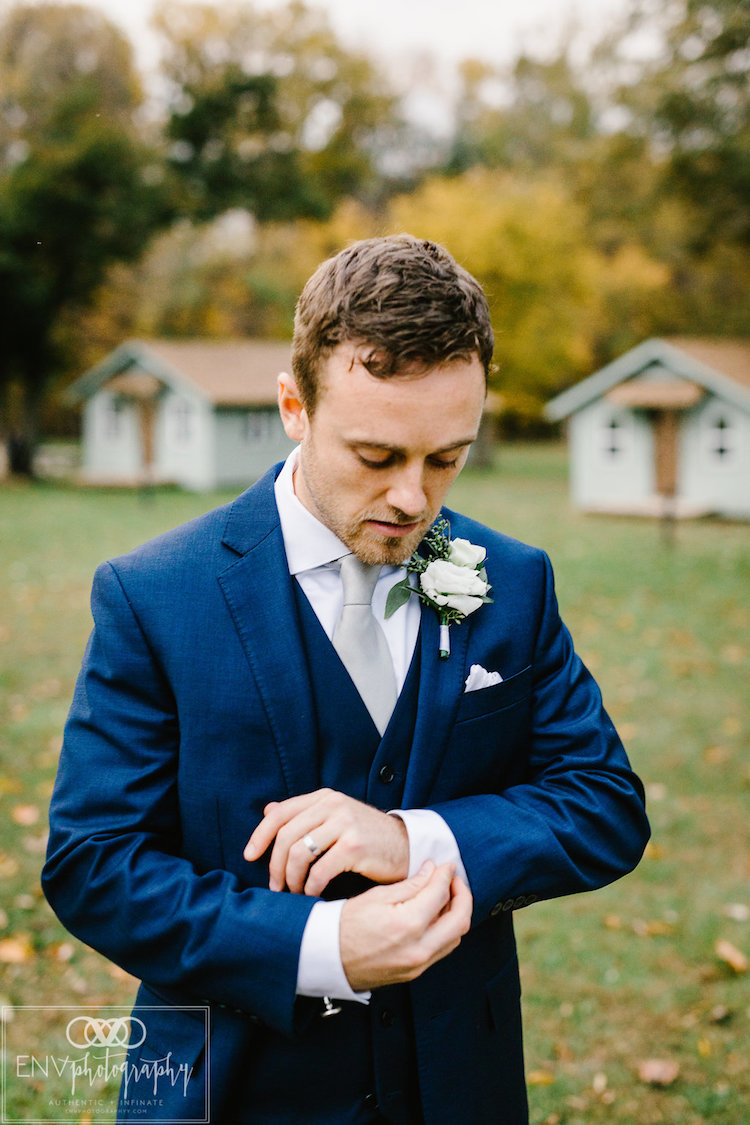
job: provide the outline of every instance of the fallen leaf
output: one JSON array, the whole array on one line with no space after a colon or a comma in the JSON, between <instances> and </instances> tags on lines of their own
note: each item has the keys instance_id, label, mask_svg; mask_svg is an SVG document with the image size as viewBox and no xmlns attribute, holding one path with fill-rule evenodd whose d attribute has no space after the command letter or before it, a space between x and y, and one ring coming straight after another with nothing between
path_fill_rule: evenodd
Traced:
<instances>
[{"instance_id":1,"label":"fallen leaf","mask_svg":"<svg viewBox=\"0 0 750 1125\"><path fill-rule=\"evenodd\" d=\"M618 930L622 929L623 924L621 919L618 915L612 914L607 914L604 918L604 927L611 930Z\"/></svg>"},{"instance_id":2,"label":"fallen leaf","mask_svg":"<svg viewBox=\"0 0 750 1125\"><path fill-rule=\"evenodd\" d=\"M32 835L24 836L22 840L23 846L26 851L32 854L42 854L46 851L49 833L46 831L38 836Z\"/></svg>"},{"instance_id":3,"label":"fallen leaf","mask_svg":"<svg viewBox=\"0 0 750 1125\"><path fill-rule=\"evenodd\" d=\"M668 1059L649 1059L640 1063L638 1067L638 1074L641 1081L653 1086L668 1086L674 1083L679 1075L680 1067L678 1062Z\"/></svg>"},{"instance_id":4,"label":"fallen leaf","mask_svg":"<svg viewBox=\"0 0 750 1125\"><path fill-rule=\"evenodd\" d=\"M699 1056L702 1058L709 1058L712 1052L711 1042L707 1038L703 1037L698 1040L697 1047Z\"/></svg>"},{"instance_id":5,"label":"fallen leaf","mask_svg":"<svg viewBox=\"0 0 750 1125\"><path fill-rule=\"evenodd\" d=\"M727 917L735 921L742 922L750 920L750 908L747 904L741 903L731 903L725 905L722 909L722 914Z\"/></svg>"},{"instance_id":6,"label":"fallen leaf","mask_svg":"<svg viewBox=\"0 0 750 1125\"><path fill-rule=\"evenodd\" d=\"M0 878L11 878L17 874L19 870L19 866L18 862L15 858L4 853L0 853Z\"/></svg>"},{"instance_id":7,"label":"fallen leaf","mask_svg":"<svg viewBox=\"0 0 750 1125\"><path fill-rule=\"evenodd\" d=\"M111 964L108 968L109 975L115 980L127 983L138 983L138 980L117 965Z\"/></svg>"},{"instance_id":8,"label":"fallen leaf","mask_svg":"<svg viewBox=\"0 0 750 1125\"><path fill-rule=\"evenodd\" d=\"M554 1074L546 1070L533 1070L527 1074L526 1078L529 1085L534 1086L548 1086L554 1084L555 1080Z\"/></svg>"},{"instance_id":9,"label":"fallen leaf","mask_svg":"<svg viewBox=\"0 0 750 1125\"><path fill-rule=\"evenodd\" d=\"M33 952L29 936L26 934L18 934L18 935L0 940L0 962L11 964L22 964L30 958Z\"/></svg>"},{"instance_id":10,"label":"fallen leaf","mask_svg":"<svg viewBox=\"0 0 750 1125\"><path fill-rule=\"evenodd\" d=\"M740 974L747 972L750 967L750 962L744 953L730 942L720 938L715 945L715 952L718 958L725 963L730 966L735 973Z\"/></svg>"},{"instance_id":11,"label":"fallen leaf","mask_svg":"<svg viewBox=\"0 0 750 1125\"><path fill-rule=\"evenodd\" d=\"M634 919L632 923L632 929L635 934L642 937L665 936L672 933L674 928L670 923L662 920L646 920Z\"/></svg>"},{"instance_id":12,"label":"fallen leaf","mask_svg":"<svg viewBox=\"0 0 750 1125\"><path fill-rule=\"evenodd\" d=\"M599 1072L594 1075L592 1082L592 1088L595 1094L599 1096L603 1094L607 1089L608 1081L606 1073L602 1072Z\"/></svg>"},{"instance_id":13,"label":"fallen leaf","mask_svg":"<svg viewBox=\"0 0 750 1125\"><path fill-rule=\"evenodd\" d=\"M30 805L18 805L13 808L11 815L14 822L19 825L26 827L34 825L39 820L40 812L38 806Z\"/></svg>"},{"instance_id":14,"label":"fallen leaf","mask_svg":"<svg viewBox=\"0 0 750 1125\"><path fill-rule=\"evenodd\" d=\"M725 763L730 756L730 751L727 747L720 745L712 745L705 749L703 755L704 759L708 764L715 765L719 765Z\"/></svg>"}]
</instances>

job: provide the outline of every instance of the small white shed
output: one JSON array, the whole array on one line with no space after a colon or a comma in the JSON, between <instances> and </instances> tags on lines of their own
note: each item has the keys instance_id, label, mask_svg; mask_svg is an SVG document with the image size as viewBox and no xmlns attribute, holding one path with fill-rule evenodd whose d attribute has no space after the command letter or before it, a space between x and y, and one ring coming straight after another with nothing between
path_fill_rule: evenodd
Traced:
<instances>
[{"instance_id":1,"label":"small white shed","mask_svg":"<svg viewBox=\"0 0 750 1125\"><path fill-rule=\"evenodd\" d=\"M285 457L293 445L284 433L276 404L276 376L290 367L291 344L256 340L131 340L124 343L71 385L70 398L83 404L82 476L85 480L98 483L175 483L195 491L244 486L259 478L272 463Z\"/></svg>"},{"instance_id":2,"label":"small white shed","mask_svg":"<svg viewBox=\"0 0 750 1125\"><path fill-rule=\"evenodd\" d=\"M716 514L732 518L750 518L750 340L682 338L647 340L604 368L550 401L544 410L549 420L568 420L571 492L574 505L584 510L627 514L685 516Z\"/></svg>"}]
</instances>

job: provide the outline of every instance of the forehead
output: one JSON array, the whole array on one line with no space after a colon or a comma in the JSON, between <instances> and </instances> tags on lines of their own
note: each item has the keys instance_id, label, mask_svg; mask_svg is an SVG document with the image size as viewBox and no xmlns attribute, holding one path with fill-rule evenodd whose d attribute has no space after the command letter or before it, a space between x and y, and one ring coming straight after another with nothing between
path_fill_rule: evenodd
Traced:
<instances>
[{"instance_id":1,"label":"forehead","mask_svg":"<svg viewBox=\"0 0 750 1125\"><path fill-rule=\"evenodd\" d=\"M371 416L391 416L395 419L437 411L444 418L447 410L458 411L462 416L480 413L486 394L486 379L484 369L476 353L468 359L456 359L431 367L418 366L389 376L374 376L364 364L373 349L350 341L336 346L320 363L318 384L319 390L315 414L356 417L364 427Z\"/></svg>"}]
</instances>

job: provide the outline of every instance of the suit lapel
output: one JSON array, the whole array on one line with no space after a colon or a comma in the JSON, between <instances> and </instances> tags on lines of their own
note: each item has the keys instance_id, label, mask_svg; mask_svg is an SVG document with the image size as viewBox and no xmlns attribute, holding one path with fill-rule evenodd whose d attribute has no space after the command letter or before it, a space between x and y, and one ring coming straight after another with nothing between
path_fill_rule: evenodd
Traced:
<instances>
[{"instance_id":1,"label":"suit lapel","mask_svg":"<svg viewBox=\"0 0 750 1125\"><path fill-rule=\"evenodd\" d=\"M462 692L470 623L464 620L460 625L451 627L451 654L448 659L439 659L439 626L437 612L423 605L420 635L420 681L416 724L405 785L402 808L417 808L426 804L439 770L455 720Z\"/></svg>"},{"instance_id":2,"label":"suit lapel","mask_svg":"<svg viewBox=\"0 0 750 1125\"><path fill-rule=\"evenodd\" d=\"M276 469L272 471L230 506L223 543L239 556L218 576L229 610L263 702L290 796L310 792L319 787L312 691L298 621L291 576L289 572L273 491Z\"/></svg>"}]
</instances>

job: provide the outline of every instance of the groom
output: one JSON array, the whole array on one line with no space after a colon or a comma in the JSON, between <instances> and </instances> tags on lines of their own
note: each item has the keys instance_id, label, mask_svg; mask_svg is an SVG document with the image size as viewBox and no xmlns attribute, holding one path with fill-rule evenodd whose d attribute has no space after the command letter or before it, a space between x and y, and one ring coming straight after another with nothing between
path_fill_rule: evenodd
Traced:
<instances>
[{"instance_id":1,"label":"groom","mask_svg":"<svg viewBox=\"0 0 750 1125\"><path fill-rule=\"evenodd\" d=\"M43 879L49 901L71 931L143 981L134 1012L144 1030L125 1057L119 1119L255 1125L452 1125L527 1122L513 912L536 901L605 885L636 865L648 836L642 793L599 695L558 616L550 564L543 553L450 512L452 575L484 588L476 572L483 560L492 601L459 603L472 612L442 632L436 607L403 588L397 611L386 614L386 599L436 518L478 432L494 344L486 301L479 284L436 244L404 235L356 243L321 265L303 290L296 312L292 373L279 378L279 411L296 450L236 501L98 568L92 598L94 625L72 705L51 810L51 837ZM178 1063L190 1080L173 1080Z\"/></svg>"}]
</instances>

